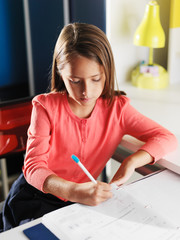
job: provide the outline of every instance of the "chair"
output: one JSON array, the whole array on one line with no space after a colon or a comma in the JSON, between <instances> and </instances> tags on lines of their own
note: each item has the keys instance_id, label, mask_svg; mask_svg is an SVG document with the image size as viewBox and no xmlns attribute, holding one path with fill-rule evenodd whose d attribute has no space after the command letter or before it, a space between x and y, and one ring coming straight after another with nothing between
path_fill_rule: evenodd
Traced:
<instances>
[{"instance_id":1,"label":"chair","mask_svg":"<svg viewBox=\"0 0 180 240\"><path fill-rule=\"evenodd\" d=\"M23 98L12 101L10 101L0 102L0 166L2 183L3 191L3 196L5 199L9 191L8 178L6 162L6 157L11 154L16 154L14 153L20 152L24 153L25 152L27 137L27 130L30 123L30 120L32 108L32 97L26 97L28 98Z\"/></svg>"}]
</instances>

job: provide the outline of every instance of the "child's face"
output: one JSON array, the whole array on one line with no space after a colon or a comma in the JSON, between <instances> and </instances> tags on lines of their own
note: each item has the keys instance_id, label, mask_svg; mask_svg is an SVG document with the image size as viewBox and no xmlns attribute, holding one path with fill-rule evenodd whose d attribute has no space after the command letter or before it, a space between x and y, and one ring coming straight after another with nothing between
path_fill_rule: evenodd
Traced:
<instances>
[{"instance_id":1,"label":"child's face","mask_svg":"<svg viewBox=\"0 0 180 240\"><path fill-rule=\"evenodd\" d=\"M105 77L104 68L99 64L95 61L82 56L78 56L73 58L71 62L66 64L61 72L61 76L64 82L65 86L70 98L77 103L84 106L91 106L95 105L96 101L101 95L104 88L105 82Z\"/></svg>"}]
</instances>

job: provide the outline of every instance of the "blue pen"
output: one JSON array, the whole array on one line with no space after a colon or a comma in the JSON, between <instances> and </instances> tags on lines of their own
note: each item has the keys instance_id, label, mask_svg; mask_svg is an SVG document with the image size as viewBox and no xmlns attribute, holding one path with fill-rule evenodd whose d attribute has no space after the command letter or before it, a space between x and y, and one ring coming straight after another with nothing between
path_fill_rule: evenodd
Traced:
<instances>
[{"instance_id":1,"label":"blue pen","mask_svg":"<svg viewBox=\"0 0 180 240\"><path fill-rule=\"evenodd\" d=\"M71 157L79 166L89 178L93 183L97 184L97 182L93 177L84 166L80 161L78 157L74 155L71 156Z\"/></svg>"}]
</instances>

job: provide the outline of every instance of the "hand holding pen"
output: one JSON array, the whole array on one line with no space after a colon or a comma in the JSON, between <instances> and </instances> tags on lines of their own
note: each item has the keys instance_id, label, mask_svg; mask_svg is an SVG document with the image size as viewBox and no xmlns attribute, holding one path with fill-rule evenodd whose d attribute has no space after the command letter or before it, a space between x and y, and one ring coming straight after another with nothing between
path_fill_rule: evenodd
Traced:
<instances>
[{"instance_id":1,"label":"hand holding pen","mask_svg":"<svg viewBox=\"0 0 180 240\"><path fill-rule=\"evenodd\" d=\"M102 202L112 197L111 187L110 184L104 183L105 182L96 181L93 177L85 167L80 161L79 158L74 155L72 155L72 158L78 165L89 178L92 181L90 182L82 183L78 184L77 188L75 190L77 194L78 191L78 195L81 199L82 200L78 201L77 202L92 206L97 205Z\"/></svg>"}]
</instances>

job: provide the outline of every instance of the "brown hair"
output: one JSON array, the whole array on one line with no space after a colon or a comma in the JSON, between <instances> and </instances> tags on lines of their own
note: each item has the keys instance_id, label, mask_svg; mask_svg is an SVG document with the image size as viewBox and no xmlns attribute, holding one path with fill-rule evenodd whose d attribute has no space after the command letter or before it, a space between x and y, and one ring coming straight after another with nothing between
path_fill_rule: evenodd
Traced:
<instances>
[{"instance_id":1,"label":"brown hair","mask_svg":"<svg viewBox=\"0 0 180 240\"><path fill-rule=\"evenodd\" d=\"M64 83L61 77L60 72L63 68L66 63L70 62L73 57L79 55L94 60L103 66L105 73L106 80L104 89L101 96L106 99L107 99L109 103L112 102L114 95L120 95L125 93L118 91L114 91L115 73L115 67L114 60L110 44L104 32L94 25L82 23L73 23L69 24L63 28L57 40L54 52L53 59L52 69L51 90L57 92L61 91L66 90Z\"/></svg>"}]
</instances>

